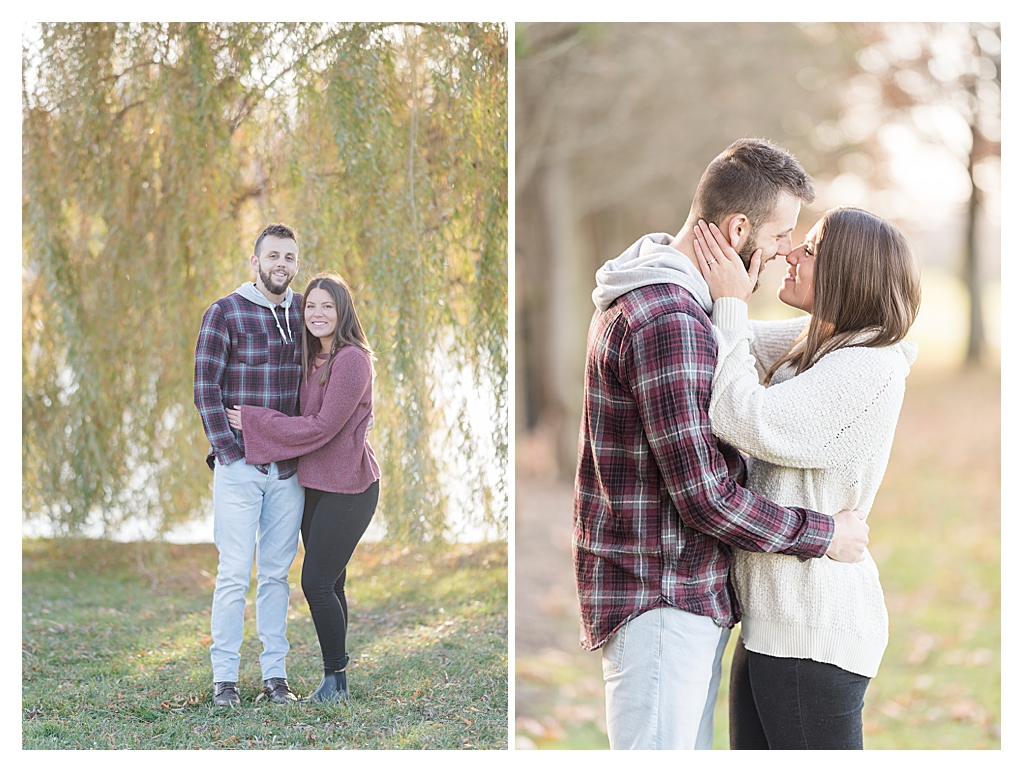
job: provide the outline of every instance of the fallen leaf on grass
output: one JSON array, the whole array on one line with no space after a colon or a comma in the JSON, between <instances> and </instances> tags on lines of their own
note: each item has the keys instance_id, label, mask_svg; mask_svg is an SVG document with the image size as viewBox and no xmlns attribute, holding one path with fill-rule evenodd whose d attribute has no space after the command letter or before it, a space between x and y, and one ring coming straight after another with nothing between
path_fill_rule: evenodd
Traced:
<instances>
[{"instance_id":1,"label":"fallen leaf on grass","mask_svg":"<svg viewBox=\"0 0 1023 772\"><path fill-rule=\"evenodd\" d=\"M980 648L972 651L966 656L966 666L973 667L985 665L992 661L993 655L991 650L984 648Z\"/></svg>"},{"instance_id":2,"label":"fallen leaf on grass","mask_svg":"<svg viewBox=\"0 0 1023 772\"><path fill-rule=\"evenodd\" d=\"M952 705L950 709L950 715L953 720L966 722L969 721L977 724L981 724L985 722L987 717L984 708L977 703L967 699L961 699Z\"/></svg>"},{"instance_id":3,"label":"fallen leaf on grass","mask_svg":"<svg viewBox=\"0 0 1023 772\"><path fill-rule=\"evenodd\" d=\"M863 731L866 733L871 735L880 733L883 729L881 725L874 721L868 719L864 719L863 726Z\"/></svg>"},{"instance_id":4,"label":"fallen leaf on grass","mask_svg":"<svg viewBox=\"0 0 1023 772\"><path fill-rule=\"evenodd\" d=\"M599 724L604 721L604 711L601 706L588 703L579 704L566 702L555 705L553 710L555 718L560 722L573 724L594 723Z\"/></svg>"},{"instance_id":5,"label":"fallen leaf on grass","mask_svg":"<svg viewBox=\"0 0 1023 772\"><path fill-rule=\"evenodd\" d=\"M881 713L890 718L896 719L902 717L905 711L904 706L893 700L888 700L880 709Z\"/></svg>"},{"instance_id":6,"label":"fallen leaf on grass","mask_svg":"<svg viewBox=\"0 0 1023 772\"><path fill-rule=\"evenodd\" d=\"M564 730L556 720L549 716L544 716L542 722L529 717L521 717L516 720L516 729L524 731L536 737L548 739L561 739L565 734Z\"/></svg>"},{"instance_id":7,"label":"fallen leaf on grass","mask_svg":"<svg viewBox=\"0 0 1023 772\"><path fill-rule=\"evenodd\" d=\"M912 649L906 657L906 663L914 666L922 664L927 658L931 650L935 648L938 642L934 636L926 633L919 633L913 636Z\"/></svg>"}]
</instances>

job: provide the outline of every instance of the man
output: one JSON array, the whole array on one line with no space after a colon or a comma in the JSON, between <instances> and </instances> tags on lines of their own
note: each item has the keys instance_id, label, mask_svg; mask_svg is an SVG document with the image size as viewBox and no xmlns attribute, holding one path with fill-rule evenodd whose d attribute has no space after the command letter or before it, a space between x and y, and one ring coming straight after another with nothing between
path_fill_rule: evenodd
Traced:
<instances>
[{"instance_id":1,"label":"man","mask_svg":"<svg viewBox=\"0 0 1023 772\"><path fill-rule=\"evenodd\" d=\"M296 415L301 371L301 297L289 288L300 266L295 231L283 224L271 224L259 235L250 262L257 280L242 284L234 293L213 303L203 316L195 354L194 399L211 445L206 461L213 471L214 538L220 556L213 599L211 621L214 704L230 708L241 705L237 687L245 605L255 551L257 569L256 628L264 647L260 659L264 687L257 700L267 698L276 703L292 703L298 700L286 681L285 658L289 648L286 629L290 592L287 574L296 555L305 495L297 480L297 458L255 467L245 462L243 436L230 428L225 406L256 405Z\"/></svg>"},{"instance_id":2,"label":"man","mask_svg":"<svg viewBox=\"0 0 1023 772\"><path fill-rule=\"evenodd\" d=\"M732 547L759 552L778 552L810 559L825 555L851 563L863 559L868 530L859 513L844 511L833 518L803 509L782 507L744 490L746 468L740 453L712 435L708 413L717 351L710 320L711 298L694 256L694 228L699 220L716 224L748 264L758 250L761 265L788 252L801 203L815 199L811 180L793 156L763 139L743 139L732 144L711 163L701 179L686 224L674 238L667 234L648 234L598 271L594 313L588 335L584 402L575 493L574 553L584 649L601 649L606 688L608 733L612 748L710 748L722 653L740 612L728 578Z\"/></svg>"}]
</instances>

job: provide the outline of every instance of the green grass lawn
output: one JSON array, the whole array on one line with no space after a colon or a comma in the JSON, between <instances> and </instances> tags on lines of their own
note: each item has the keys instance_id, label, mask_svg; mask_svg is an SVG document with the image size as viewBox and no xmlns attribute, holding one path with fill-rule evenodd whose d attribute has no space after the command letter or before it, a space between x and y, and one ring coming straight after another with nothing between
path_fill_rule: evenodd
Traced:
<instances>
[{"instance_id":1,"label":"green grass lawn","mask_svg":"<svg viewBox=\"0 0 1023 772\"><path fill-rule=\"evenodd\" d=\"M255 582L249 594L239 687L242 709L214 708L211 699L209 616L217 559L214 545L127 544L101 541L32 540L23 541L23 747L27 749L301 748L416 749L506 749L508 725L507 544L454 545L433 554L375 544L360 545L350 566L347 585L350 613L348 677L353 699L343 705L277 705L253 702L261 686L254 609ZM289 683L301 697L314 689L322 673L316 634L299 583L300 563L291 572Z\"/></svg>"},{"instance_id":2,"label":"green grass lawn","mask_svg":"<svg viewBox=\"0 0 1023 772\"><path fill-rule=\"evenodd\" d=\"M878 675L867 691L864 719L865 746L880 749L996 749L1001 747L1000 389L998 371L948 372L920 370L907 381L907 396L888 471L870 518L871 551L878 565L890 618L890 641Z\"/></svg>"},{"instance_id":3,"label":"green grass lawn","mask_svg":"<svg viewBox=\"0 0 1023 772\"><path fill-rule=\"evenodd\" d=\"M870 550L879 568L890 618L890 640L878 674L867 690L863 715L866 749L1001 749L1000 372L996 369L972 371L917 368L907 382L907 393L888 469L870 516ZM516 716L516 746L541 748L607 748L600 656L567 646L516 654L517 695L527 695ZM727 692L728 670L735 641L734 632L725 655L725 672L717 704L714 748L728 749ZM578 630L574 608L549 622L560 630ZM570 496L560 517L571 519ZM516 556L520 572L526 559Z\"/></svg>"}]
</instances>

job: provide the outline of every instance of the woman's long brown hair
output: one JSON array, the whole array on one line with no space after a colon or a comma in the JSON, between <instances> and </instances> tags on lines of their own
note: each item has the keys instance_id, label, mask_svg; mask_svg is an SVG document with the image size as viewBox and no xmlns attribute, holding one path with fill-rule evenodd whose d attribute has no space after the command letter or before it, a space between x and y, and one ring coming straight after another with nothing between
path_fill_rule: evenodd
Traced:
<instances>
[{"instance_id":1,"label":"woman's long brown hair","mask_svg":"<svg viewBox=\"0 0 1023 772\"><path fill-rule=\"evenodd\" d=\"M304 333L302 340L302 367L303 377L308 381L311 357L320 352L321 342L309 330L304 321L305 303L310 291L314 289L322 289L328 292L334 301L338 319L327 361L321 368L321 374L318 383L322 386L326 382L329 366L335 355L345 346L354 345L365 351L371 359L375 358L355 309L351 289L343 278L335 273L325 272L317 275L308 284L303 294L302 315Z\"/></svg>"},{"instance_id":2,"label":"woman's long brown hair","mask_svg":"<svg viewBox=\"0 0 1023 772\"><path fill-rule=\"evenodd\" d=\"M788 352L772 366L766 377L767 384L778 369L791 362L798 374L805 371L828 353L850 345L866 347L882 347L897 343L906 336L918 313L921 299L919 270L908 243L899 230L885 220L860 209L843 207L829 210L823 218L815 256L813 286L814 293L810 321Z\"/></svg>"}]
</instances>

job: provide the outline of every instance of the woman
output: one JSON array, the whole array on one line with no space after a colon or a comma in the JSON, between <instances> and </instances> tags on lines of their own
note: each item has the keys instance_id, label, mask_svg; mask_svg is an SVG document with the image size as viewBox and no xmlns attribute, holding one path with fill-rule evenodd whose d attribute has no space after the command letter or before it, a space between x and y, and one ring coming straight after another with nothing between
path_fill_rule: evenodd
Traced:
<instances>
[{"instance_id":1,"label":"woman","mask_svg":"<svg viewBox=\"0 0 1023 772\"><path fill-rule=\"evenodd\" d=\"M348 612L344 589L347 564L371 520L378 501L380 471L366 436L372 421L373 355L356 313L350 289L340 276L321 273L310 282L303 295L303 311L306 328L302 346L303 376L300 391L301 416L290 417L270 409L246 406L227 411L230 425L243 432L247 464L262 464L298 456L298 482L307 489L301 533L306 551L301 580L320 643L325 675L307 701L339 701L348 699L346 638Z\"/></svg>"},{"instance_id":2,"label":"woman","mask_svg":"<svg viewBox=\"0 0 1023 772\"><path fill-rule=\"evenodd\" d=\"M903 341L920 308L919 276L907 242L894 226L860 209L842 208L829 211L786 258L789 268L777 295L781 301L812 316L777 322L748 322L746 302L758 277L759 255L754 254L749 272L715 226L698 225L695 251L714 300L713 321L719 348L710 412L714 433L750 455L747 487L772 501L831 514L849 508L868 513L885 471L904 394L905 379L916 356L916 345ZM887 645L887 615L876 566L870 556L852 565L824 558L804 561L780 554L754 554L736 550L731 577L742 608L741 636L733 662L730 691L731 748L739 749L862 748L862 699Z\"/></svg>"}]
</instances>

